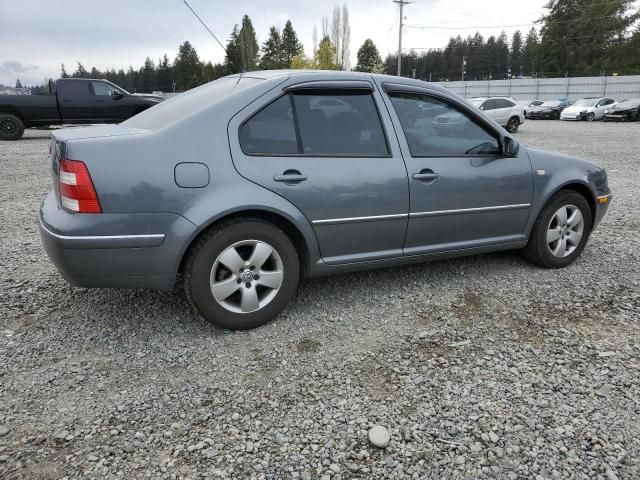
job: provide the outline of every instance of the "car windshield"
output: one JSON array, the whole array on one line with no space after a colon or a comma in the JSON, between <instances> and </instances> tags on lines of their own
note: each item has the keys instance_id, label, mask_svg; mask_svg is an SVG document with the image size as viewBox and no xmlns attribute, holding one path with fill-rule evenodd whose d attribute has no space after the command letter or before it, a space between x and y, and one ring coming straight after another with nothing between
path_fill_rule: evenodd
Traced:
<instances>
[{"instance_id":1,"label":"car windshield","mask_svg":"<svg viewBox=\"0 0 640 480\"><path fill-rule=\"evenodd\" d=\"M541 104L541 106L548 107L556 107L560 105L562 103L559 101L554 100L552 101L546 101Z\"/></svg>"},{"instance_id":2,"label":"car windshield","mask_svg":"<svg viewBox=\"0 0 640 480\"><path fill-rule=\"evenodd\" d=\"M473 106L478 107L486 100L484 99L472 99L468 101L473 105Z\"/></svg>"},{"instance_id":3,"label":"car windshield","mask_svg":"<svg viewBox=\"0 0 640 480\"><path fill-rule=\"evenodd\" d=\"M616 106L620 109L636 108L640 108L640 99L631 99L620 103Z\"/></svg>"},{"instance_id":4,"label":"car windshield","mask_svg":"<svg viewBox=\"0 0 640 480\"><path fill-rule=\"evenodd\" d=\"M573 106L584 107L589 107L595 105L598 99L596 98L585 98L583 99L577 100Z\"/></svg>"}]
</instances>

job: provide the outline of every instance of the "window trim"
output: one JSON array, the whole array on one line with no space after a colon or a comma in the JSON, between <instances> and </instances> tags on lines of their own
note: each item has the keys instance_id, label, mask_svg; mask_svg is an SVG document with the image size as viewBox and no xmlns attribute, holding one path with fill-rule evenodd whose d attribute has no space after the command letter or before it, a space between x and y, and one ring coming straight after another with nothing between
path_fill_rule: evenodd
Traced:
<instances>
[{"instance_id":1,"label":"window trim","mask_svg":"<svg viewBox=\"0 0 640 480\"><path fill-rule=\"evenodd\" d=\"M394 113L399 123L411 158L458 158L462 159L477 158L489 158L504 157L504 149L502 137L498 131L480 115L468 108L463 104L459 104L453 100L446 97L435 92L425 90L421 90L407 86L394 84L383 84L386 93ZM402 123L393 103L391 96L394 93L404 93L417 95L421 95L434 98L450 106L466 115L477 125L488 134L497 140L500 151L499 153L466 155L462 154L455 155L453 154L429 155L414 155L411 151ZM390 89L386 85L393 85ZM396 86L402 87L396 90Z\"/></svg>"},{"instance_id":2,"label":"window trim","mask_svg":"<svg viewBox=\"0 0 640 480\"><path fill-rule=\"evenodd\" d=\"M238 143L243 155L250 157L273 157L328 158L393 158L393 155L386 127L381 115L380 110L374 94L375 90L368 90L367 93L362 93L365 88L338 88L334 85L318 88L319 83L327 84L330 82L306 82L307 85L311 83L316 84L314 88L303 88L291 90L287 87L283 87L283 93L251 113L247 118L240 123L237 132ZM299 131L299 125L293 97L295 94L302 95L310 95L314 91L322 91L326 96L331 91L338 91L353 92L357 91L362 92L352 95L364 95L368 96L372 99L383 134L387 153L382 155L354 154L345 155L343 154L307 154L303 153L302 138ZM240 132L243 127L247 123L263 110L267 108L272 104L279 100L285 96L289 96L292 112L298 153L250 153L246 152L240 140Z\"/></svg>"}]
</instances>

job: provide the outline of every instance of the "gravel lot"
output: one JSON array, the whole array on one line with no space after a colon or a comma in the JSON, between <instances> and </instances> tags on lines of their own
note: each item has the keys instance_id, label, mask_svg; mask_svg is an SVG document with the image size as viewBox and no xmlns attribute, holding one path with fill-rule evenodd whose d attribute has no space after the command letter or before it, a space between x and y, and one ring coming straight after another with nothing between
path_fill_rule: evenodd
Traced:
<instances>
[{"instance_id":1,"label":"gravel lot","mask_svg":"<svg viewBox=\"0 0 640 480\"><path fill-rule=\"evenodd\" d=\"M49 133L31 130L22 141L0 143L0 479L116 478L361 479L398 478L577 478L628 479L640 477L640 325L640 209L639 170L640 124L575 123L527 121L519 136L524 142L590 158L607 167L614 196L613 206L576 264L558 272L531 267L515 253L503 253L308 281L296 301L273 323L248 333L223 332L193 316L181 293L78 289L68 286L43 254L36 226L36 209L51 183L46 156ZM376 424L387 428L392 440L385 450L370 445L367 431Z\"/></svg>"}]
</instances>

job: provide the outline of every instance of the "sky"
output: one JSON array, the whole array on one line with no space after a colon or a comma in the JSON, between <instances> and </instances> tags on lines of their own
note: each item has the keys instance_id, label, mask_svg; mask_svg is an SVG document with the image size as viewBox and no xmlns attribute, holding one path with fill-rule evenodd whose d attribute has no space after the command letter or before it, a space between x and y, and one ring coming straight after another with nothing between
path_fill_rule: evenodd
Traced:
<instances>
[{"instance_id":1,"label":"sky","mask_svg":"<svg viewBox=\"0 0 640 480\"><path fill-rule=\"evenodd\" d=\"M165 53L173 60L181 42L190 41L203 61L221 62L224 58L224 52L197 21L181 0L8 0L0 0L0 83L14 85L17 77L25 84L41 84L45 78L57 78L60 73L60 63L64 63L68 72L75 70L78 60L87 68L139 68L148 55L155 61ZM308 55L312 55L312 38L314 25L320 37L322 17L331 18L334 5L346 4L349 11L351 30L350 48L352 65L356 64L356 51L366 38L372 38L383 57L398 50L398 5L389 0L337 0L333 2L294 0L188 0L190 4L225 45L233 26L247 13L251 18L260 44L265 41L270 25L281 27L290 19ZM416 0L404 7L403 47L421 49L444 47L450 36L472 34L477 30L486 37L499 34L504 29L509 35L518 28L526 32L542 14L545 0Z\"/></svg>"}]
</instances>

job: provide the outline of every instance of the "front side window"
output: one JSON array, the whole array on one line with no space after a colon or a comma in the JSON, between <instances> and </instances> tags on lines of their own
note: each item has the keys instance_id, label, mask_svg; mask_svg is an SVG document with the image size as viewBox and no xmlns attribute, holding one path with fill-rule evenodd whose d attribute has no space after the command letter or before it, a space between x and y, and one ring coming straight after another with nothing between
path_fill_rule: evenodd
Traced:
<instances>
[{"instance_id":1,"label":"front side window","mask_svg":"<svg viewBox=\"0 0 640 480\"><path fill-rule=\"evenodd\" d=\"M426 95L413 93L391 93L390 97L395 110L399 117L412 157L458 156L496 155L500 153L500 146L497 138L484 129L469 116L448 103ZM427 113L422 115L416 114L416 111L430 111L423 106L428 105L440 112L435 118ZM423 104L420 109L415 108L417 104Z\"/></svg>"},{"instance_id":2,"label":"front side window","mask_svg":"<svg viewBox=\"0 0 640 480\"><path fill-rule=\"evenodd\" d=\"M291 154L314 156L377 157L387 156L389 151L381 121L372 96L369 92L347 91L336 92L330 91L317 91L286 94L262 109L242 125L239 132L241 147L246 154L257 154L268 155Z\"/></svg>"},{"instance_id":3,"label":"front side window","mask_svg":"<svg viewBox=\"0 0 640 480\"><path fill-rule=\"evenodd\" d=\"M111 96L115 92L120 92L120 90L109 84L104 82L94 81L92 85L95 96Z\"/></svg>"}]
</instances>

